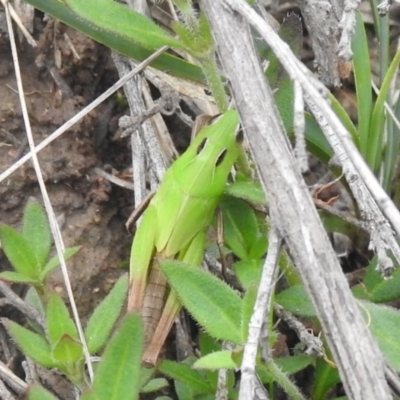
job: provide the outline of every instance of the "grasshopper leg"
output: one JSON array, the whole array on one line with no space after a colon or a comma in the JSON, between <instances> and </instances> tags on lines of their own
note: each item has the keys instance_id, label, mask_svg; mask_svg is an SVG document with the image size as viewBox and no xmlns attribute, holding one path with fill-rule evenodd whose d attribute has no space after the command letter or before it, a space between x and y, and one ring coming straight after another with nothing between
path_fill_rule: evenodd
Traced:
<instances>
[{"instance_id":1,"label":"grasshopper leg","mask_svg":"<svg viewBox=\"0 0 400 400\"><path fill-rule=\"evenodd\" d=\"M162 314L156 329L146 349L142 359L144 364L147 366L152 366L156 365L158 358L160 352L175 320L181 308L181 304L175 291L171 289L169 294ZM183 254L180 254L178 258L184 262L193 265L200 265L204 252L205 232L201 230L194 238Z\"/></svg>"},{"instance_id":2,"label":"grasshopper leg","mask_svg":"<svg viewBox=\"0 0 400 400\"><path fill-rule=\"evenodd\" d=\"M154 252L155 242L155 237L157 226L157 214L155 208L150 205L143 217L143 218L137 230L132 246L130 262L130 289L128 303L128 311L141 311L143 300L146 284L149 267Z\"/></svg>"}]
</instances>

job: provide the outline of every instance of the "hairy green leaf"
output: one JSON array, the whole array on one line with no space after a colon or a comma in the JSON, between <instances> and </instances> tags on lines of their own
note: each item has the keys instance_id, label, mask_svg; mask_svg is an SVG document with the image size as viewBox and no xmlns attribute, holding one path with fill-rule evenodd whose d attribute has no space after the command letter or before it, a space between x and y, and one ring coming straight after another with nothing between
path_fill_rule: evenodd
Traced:
<instances>
[{"instance_id":1,"label":"hairy green leaf","mask_svg":"<svg viewBox=\"0 0 400 400\"><path fill-rule=\"evenodd\" d=\"M247 290L250 286L254 284L258 284L260 280L262 271L262 267L264 263L264 260L260 259L259 260L241 261L234 263L233 268L238 279L241 285Z\"/></svg>"},{"instance_id":2,"label":"hairy green leaf","mask_svg":"<svg viewBox=\"0 0 400 400\"><path fill-rule=\"evenodd\" d=\"M42 268L45 264L49 255L51 246L51 234L46 215L41 206L35 199L30 199L25 209L23 220L23 228L22 232L24 237L30 244L36 256L37 264Z\"/></svg>"},{"instance_id":3,"label":"hairy green leaf","mask_svg":"<svg viewBox=\"0 0 400 400\"><path fill-rule=\"evenodd\" d=\"M212 353L208 354L198 360L193 364L193 368L200 369L209 369L214 370L223 368L224 369L236 369L240 367L240 363L235 360L233 356L234 351L230 350L222 350Z\"/></svg>"},{"instance_id":4,"label":"hairy green leaf","mask_svg":"<svg viewBox=\"0 0 400 400\"><path fill-rule=\"evenodd\" d=\"M58 367L59 365L56 360L54 360L51 354L51 350L49 345L44 338L37 334L32 332L10 320L3 318L2 322L10 335L15 341L24 354L32 359L39 364L47 368L51 368Z\"/></svg>"},{"instance_id":5,"label":"hairy green leaf","mask_svg":"<svg viewBox=\"0 0 400 400\"><path fill-rule=\"evenodd\" d=\"M213 393L213 389L199 372L194 370L188 364L173 362L175 361L164 360L159 367L159 371L164 374L173 379L181 382L187 385L197 393Z\"/></svg>"},{"instance_id":6,"label":"hairy green leaf","mask_svg":"<svg viewBox=\"0 0 400 400\"><path fill-rule=\"evenodd\" d=\"M42 283L37 279L34 279L26 276L17 272L11 271L7 271L0 273L0 279L8 282L17 283L31 284L33 285Z\"/></svg>"},{"instance_id":7,"label":"hairy green leaf","mask_svg":"<svg viewBox=\"0 0 400 400\"><path fill-rule=\"evenodd\" d=\"M141 319L137 314L127 314L118 329L109 342L97 368L93 384L93 393L98 400L120 400L118 399L132 400L137 399L140 388L140 368L144 337Z\"/></svg>"},{"instance_id":8,"label":"hairy green leaf","mask_svg":"<svg viewBox=\"0 0 400 400\"><path fill-rule=\"evenodd\" d=\"M74 323L69 314L69 312L61 297L58 293L54 292L49 296L47 307L46 318L47 316L47 328L48 336L50 343L53 348L58 345L60 340L65 336L69 336L72 340L79 340L78 332Z\"/></svg>"},{"instance_id":9,"label":"hairy green leaf","mask_svg":"<svg viewBox=\"0 0 400 400\"><path fill-rule=\"evenodd\" d=\"M275 296L275 301L287 310L296 315L308 317L312 317L316 315L315 309L303 285L295 285L281 292Z\"/></svg>"},{"instance_id":10,"label":"hairy green leaf","mask_svg":"<svg viewBox=\"0 0 400 400\"><path fill-rule=\"evenodd\" d=\"M61 363L65 364L68 368L68 364L72 364L82 359L83 351L81 343L75 339L71 338L71 336L65 333L61 338L58 343L53 346L52 354L55 359Z\"/></svg>"},{"instance_id":11,"label":"hairy green leaf","mask_svg":"<svg viewBox=\"0 0 400 400\"><path fill-rule=\"evenodd\" d=\"M59 400L54 395L45 389L41 386L37 385L34 385L29 387L25 397L29 400Z\"/></svg>"},{"instance_id":12,"label":"hairy green leaf","mask_svg":"<svg viewBox=\"0 0 400 400\"><path fill-rule=\"evenodd\" d=\"M224 192L225 194L246 200L255 203L255 204L266 205L267 201L263 190L260 183L252 181L235 181L235 182L227 186Z\"/></svg>"},{"instance_id":13,"label":"hairy green leaf","mask_svg":"<svg viewBox=\"0 0 400 400\"><path fill-rule=\"evenodd\" d=\"M386 360L396 371L400 371L400 344L398 339L398 335L400 324L400 312L394 308L382 305L375 304L367 301L360 301L360 309L364 316L365 320L369 322L369 327L378 344L378 345Z\"/></svg>"},{"instance_id":14,"label":"hairy green leaf","mask_svg":"<svg viewBox=\"0 0 400 400\"><path fill-rule=\"evenodd\" d=\"M85 331L85 335L90 353L93 354L97 353L104 345L111 332L111 331L121 312L126 296L128 289L128 277L125 275L118 280L106 298L98 305L90 318Z\"/></svg>"},{"instance_id":15,"label":"hairy green leaf","mask_svg":"<svg viewBox=\"0 0 400 400\"><path fill-rule=\"evenodd\" d=\"M29 242L24 236L8 226L2 226L0 229L0 238L4 252L16 271L21 274L32 279L37 279L38 277L40 265L38 265L35 253Z\"/></svg>"},{"instance_id":16,"label":"hairy green leaf","mask_svg":"<svg viewBox=\"0 0 400 400\"><path fill-rule=\"evenodd\" d=\"M59 266L60 262L57 254L56 256L52 257L44 267L41 273L41 279L44 280L49 273L54 269ZM66 249L65 248L64 257L66 261L80 250L81 246L73 246L75 247L70 247Z\"/></svg>"},{"instance_id":17,"label":"hairy green leaf","mask_svg":"<svg viewBox=\"0 0 400 400\"><path fill-rule=\"evenodd\" d=\"M159 391L159 390L167 388L169 386L168 381L164 378L155 378L151 380L139 391L143 394L146 393L150 393Z\"/></svg>"},{"instance_id":18,"label":"hairy green leaf","mask_svg":"<svg viewBox=\"0 0 400 400\"><path fill-rule=\"evenodd\" d=\"M242 307L242 299L226 284L210 274L185 264L171 260L164 260L160 262L161 267L173 289L177 292L179 298L183 304L198 322L202 326L214 337L236 343L241 343L240 314Z\"/></svg>"}]
</instances>

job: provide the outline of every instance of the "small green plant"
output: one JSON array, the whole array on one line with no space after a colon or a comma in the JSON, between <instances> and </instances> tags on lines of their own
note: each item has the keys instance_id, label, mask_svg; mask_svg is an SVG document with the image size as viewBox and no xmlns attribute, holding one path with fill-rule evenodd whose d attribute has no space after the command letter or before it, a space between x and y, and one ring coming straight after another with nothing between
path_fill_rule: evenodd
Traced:
<instances>
[{"instance_id":1,"label":"small green plant","mask_svg":"<svg viewBox=\"0 0 400 400\"><path fill-rule=\"evenodd\" d=\"M154 370L141 369L141 358L143 350L143 331L141 319L135 314L128 314L118 322L116 331L115 326L121 315L126 299L128 288L128 278L125 274L115 284L111 291L96 308L88 320L84 333L87 349L90 355L102 354L102 359L96 367L93 381L91 384L85 368L84 350L74 322L71 318L68 309L59 294L48 289L46 279L48 275L59 264L57 256L48 260L51 248L51 238L48 223L43 209L36 200L30 200L26 207L23 219L22 234L7 226L0 227L0 236L3 249L15 270L1 273L0 278L10 282L23 283L30 285L28 294L29 302L44 314L46 324L43 329L32 323L29 329L3 317L2 322L10 335L24 354L40 365L46 368L54 368L63 373L82 393L81 399L108 400L112 398L137 399L139 391L146 393L154 392L168 385L164 378L152 378ZM42 399L55 399L55 396L36 384L28 388L27 398L31 400ZM69 258L78 251L79 247L66 249L65 256Z\"/></svg>"},{"instance_id":2,"label":"small green plant","mask_svg":"<svg viewBox=\"0 0 400 400\"><path fill-rule=\"evenodd\" d=\"M3 250L15 271L5 271L0 274L0 279L14 283L24 283L32 285L41 297L43 295L47 277L59 264L58 255L49 259L51 247L51 234L46 216L42 208L38 202L34 200L30 200L27 205L24 213L23 222L23 227L21 233L6 225L0 227L0 239ZM64 256L67 260L79 250L79 246L66 249Z\"/></svg>"}]
</instances>

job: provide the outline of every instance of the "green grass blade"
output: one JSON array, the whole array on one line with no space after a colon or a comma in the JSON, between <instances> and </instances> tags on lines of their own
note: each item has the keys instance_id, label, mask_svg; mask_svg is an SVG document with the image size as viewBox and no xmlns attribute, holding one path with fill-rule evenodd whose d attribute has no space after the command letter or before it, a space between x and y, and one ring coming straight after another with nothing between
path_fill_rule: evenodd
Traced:
<instances>
[{"instance_id":1,"label":"green grass blade","mask_svg":"<svg viewBox=\"0 0 400 400\"><path fill-rule=\"evenodd\" d=\"M353 141L358 148L360 147L359 140L359 135L356 128L350 118L346 111L345 111L343 107L333 95L329 95L329 99L331 103L331 106L333 110L340 119L344 126L348 131L352 137Z\"/></svg>"},{"instance_id":2,"label":"green grass blade","mask_svg":"<svg viewBox=\"0 0 400 400\"><path fill-rule=\"evenodd\" d=\"M385 122L385 102L388 96L389 90L400 62L400 50L398 50L388 70L376 101L372 116L370 130L367 152L367 157L366 161L375 174L377 173L380 167L384 145L383 138L383 134Z\"/></svg>"},{"instance_id":3,"label":"green grass blade","mask_svg":"<svg viewBox=\"0 0 400 400\"><path fill-rule=\"evenodd\" d=\"M126 6L111 0L64 0L71 9L81 18L101 31L111 32L120 37L126 37L132 41L140 44L147 48L154 50L164 46L168 46L185 50L186 48L182 42L174 38L156 24L150 19Z\"/></svg>"},{"instance_id":4,"label":"green grass blade","mask_svg":"<svg viewBox=\"0 0 400 400\"><path fill-rule=\"evenodd\" d=\"M81 18L63 3L57 0L27 0L28 3L68 25L82 32L93 39L120 53L138 61L142 61L149 57L153 52L153 50L148 49L126 37L122 37L110 31L98 30L96 26L92 24L88 24L85 20ZM153 67L184 79L205 83L204 76L200 68L181 59L168 54L163 54L150 64Z\"/></svg>"},{"instance_id":5,"label":"green grass blade","mask_svg":"<svg viewBox=\"0 0 400 400\"><path fill-rule=\"evenodd\" d=\"M360 144L359 149L362 155L365 157L367 151L369 131L370 122L373 104L371 82L371 71L369 49L364 24L360 13L356 13L356 24L355 33L352 40L353 60L354 75L355 81L357 99L358 113L358 124Z\"/></svg>"},{"instance_id":6,"label":"green grass blade","mask_svg":"<svg viewBox=\"0 0 400 400\"><path fill-rule=\"evenodd\" d=\"M396 165L400 148L400 130L390 115L387 124L387 143L385 149L384 159L383 182L383 187L387 193L390 193L392 188L392 181L396 171ZM400 120L400 100L398 99L395 105L394 110L394 114L398 121Z\"/></svg>"},{"instance_id":7,"label":"green grass blade","mask_svg":"<svg viewBox=\"0 0 400 400\"><path fill-rule=\"evenodd\" d=\"M306 145L308 150L323 163L328 164L329 160L333 155L333 151L329 143L323 133L321 129L315 120L310 114L306 113L305 116L306 127L305 129ZM293 133L290 137L294 137Z\"/></svg>"}]
</instances>

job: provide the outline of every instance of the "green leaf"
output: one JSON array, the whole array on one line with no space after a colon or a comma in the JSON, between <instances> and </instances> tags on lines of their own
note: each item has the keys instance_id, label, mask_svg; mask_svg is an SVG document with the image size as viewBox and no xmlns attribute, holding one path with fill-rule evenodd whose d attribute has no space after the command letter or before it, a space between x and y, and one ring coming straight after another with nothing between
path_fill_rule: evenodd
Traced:
<instances>
[{"instance_id":1,"label":"green leaf","mask_svg":"<svg viewBox=\"0 0 400 400\"><path fill-rule=\"evenodd\" d=\"M187 385L196 393L213 393L213 388L209 384L199 372L194 370L188 365L167 360L164 360L159 367L159 372L160 372L175 380L179 381Z\"/></svg>"},{"instance_id":2,"label":"green leaf","mask_svg":"<svg viewBox=\"0 0 400 400\"><path fill-rule=\"evenodd\" d=\"M311 398L316 399L322 399L326 398L328 391L335 385L341 381L337 368L334 368L324 360L320 358L316 359L315 374L315 382Z\"/></svg>"},{"instance_id":3,"label":"green leaf","mask_svg":"<svg viewBox=\"0 0 400 400\"><path fill-rule=\"evenodd\" d=\"M144 335L140 316L133 314L127 314L116 333L112 337L107 346L100 362L97 368L93 384L93 392L98 400L114 400L125 399L123 400L137 399L140 388L140 368Z\"/></svg>"},{"instance_id":4,"label":"green leaf","mask_svg":"<svg viewBox=\"0 0 400 400\"><path fill-rule=\"evenodd\" d=\"M293 131L294 109L294 93L293 84L287 73L274 53L269 49L263 55L267 57L269 64L265 74L272 88L275 92L274 97L286 131L291 132ZM279 35L290 47L294 53L298 55L301 53L303 32L301 19L296 14L292 14L287 16L282 24Z\"/></svg>"},{"instance_id":5,"label":"green leaf","mask_svg":"<svg viewBox=\"0 0 400 400\"><path fill-rule=\"evenodd\" d=\"M223 212L224 224L224 239L229 248L242 260L250 260L251 258L250 253L255 241L262 236L259 226L257 218L253 209L243 200L230 196L223 196L220 204Z\"/></svg>"},{"instance_id":6,"label":"green leaf","mask_svg":"<svg viewBox=\"0 0 400 400\"><path fill-rule=\"evenodd\" d=\"M52 354L55 359L61 363L68 365L68 364L72 364L76 362L81 359L82 359L83 351L81 343L75 339L71 338L71 336L67 334L64 334L59 341L53 348Z\"/></svg>"},{"instance_id":7,"label":"green leaf","mask_svg":"<svg viewBox=\"0 0 400 400\"><path fill-rule=\"evenodd\" d=\"M376 256L374 256L367 268L365 275L363 279L363 285L364 285L368 292L372 292L375 286L378 285L381 279L381 275L379 271L377 269L377 262L378 260Z\"/></svg>"},{"instance_id":8,"label":"green leaf","mask_svg":"<svg viewBox=\"0 0 400 400\"><path fill-rule=\"evenodd\" d=\"M356 24L352 42L354 78L356 87L357 102L359 141L359 147L361 154L365 157L367 151L368 143L369 129L373 106L371 82L371 71L369 49L364 23L360 12L356 12Z\"/></svg>"},{"instance_id":9,"label":"green leaf","mask_svg":"<svg viewBox=\"0 0 400 400\"><path fill-rule=\"evenodd\" d=\"M302 370L313 363L315 360L315 358L310 356L301 354L296 356L283 357L275 359L276 365L285 373L291 375L296 373Z\"/></svg>"},{"instance_id":10,"label":"green leaf","mask_svg":"<svg viewBox=\"0 0 400 400\"><path fill-rule=\"evenodd\" d=\"M368 300L374 303L381 303L388 302L396 300L400 298L400 270L397 268L389 279L383 279L379 271L374 268L372 272L369 266L367 274L364 280L368 280L371 285L372 276L374 276L376 280L373 287L369 286L368 292Z\"/></svg>"},{"instance_id":11,"label":"green leaf","mask_svg":"<svg viewBox=\"0 0 400 400\"><path fill-rule=\"evenodd\" d=\"M41 273L41 279L44 280L50 272L54 269L59 266L60 263L58 255L56 255L50 259L43 269ZM73 247L66 248L64 254L64 259L67 260L70 258L80 250L81 246L75 246Z\"/></svg>"},{"instance_id":12,"label":"green leaf","mask_svg":"<svg viewBox=\"0 0 400 400\"><path fill-rule=\"evenodd\" d=\"M155 378L151 380L140 390L141 394L156 392L169 386L168 381L164 378Z\"/></svg>"},{"instance_id":13,"label":"green leaf","mask_svg":"<svg viewBox=\"0 0 400 400\"><path fill-rule=\"evenodd\" d=\"M89 23L80 17L69 8L62 2L58 0L27 0L27 2L42 11L56 18L70 26L82 32L97 41L120 53L139 61L143 61L154 52L134 42L125 36L123 37L111 31L99 30L97 26ZM167 54L163 54L150 64L160 70L182 78L205 83L204 76L200 68L177 57Z\"/></svg>"},{"instance_id":14,"label":"green leaf","mask_svg":"<svg viewBox=\"0 0 400 400\"><path fill-rule=\"evenodd\" d=\"M255 203L255 204L266 205L267 201L263 190L261 186L258 182L252 181L235 181L235 182L227 186L224 192L224 194L236 197L248 201Z\"/></svg>"},{"instance_id":15,"label":"green leaf","mask_svg":"<svg viewBox=\"0 0 400 400\"><path fill-rule=\"evenodd\" d=\"M243 342L246 342L248 337L248 333L250 320L254 310L254 306L256 301L258 285L251 285L246 291L245 295L243 299L242 320L242 338Z\"/></svg>"},{"instance_id":16,"label":"green leaf","mask_svg":"<svg viewBox=\"0 0 400 400\"><path fill-rule=\"evenodd\" d=\"M369 323L369 327L378 344L378 345L386 360L396 371L400 371L400 343L398 339L398 335L400 327L400 312L392 307L374 304L367 301L360 301L360 308L363 313L365 320Z\"/></svg>"},{"instance_id":17,"label":"green leaf","mask_svg":"<svg viewBox=\"0 0 400 400\"><path fill-rule=\"evenodd\" d=\"M2 226L0 229L0 238L4 252L16 271L21 274L34 280L38 278L39 272L39 265L38 265L35 253L30 244L24 237L24 236L8 226Z\"/></svg>"},{"instance_id":18,"label":"green leaf","mask_svg":"<svg viewBox=\"0 0 400 400\"><path fill-rule=\"evenodd\" d=\"M10 335L15 341L24 354L32 359L39 364L47 368L59 367L57 361L52 358L50 346L42 337L35 333L34 333L10 320L3 318L2 322Z\"/></svg>"},{"instance_id":19,"label":"green leaf","mask_svg":"<svg viewBox=\"0 0 400 400\"><path fill-rule=\"evenodd\" d=\"M341 233L345 235L350 238L355 238L357 235L357 228L352 224L337 216L330 214L323 210L318 210L318 214L319 214L322 220L324 226L327 232L336 232Z\"/></svg>"},{"instance_id":20,"label":"green leaf","mask_svg":"<svg viewBox=\"0 0 400 400\"><path fill-rule=\"evenodd\" d=\"M163 46L169 46L181 49L186 49L181 42L175 39L157 25L150 19L143 15L134 11L130 8L119 3L114 2L111 0L64 0L67 4L74 12L88 23L95 26L101 32L111 32L116 35L121 37L125 37L150 49L155 50Z\"/></svg>"},{"instance_id":21,"label":"green leaf","mask_svg":"<svg viewBox=\"0 0 400 400\"><path fill-rule=\"evenodd\" d=\"M173 289L177 292L178 296L184 305L197 321L202 326L213 336L222 340L226 340L236 343L241 343L240 314L242 307L242 300L229 286L210 274L182 263L170 260L164 260L160 262L161 268Z\"/></svg>"},{"instance_id":22,"label":"green leaf","mask_svg":"<svg viewBox=\"0 0 400 400\"><path fill-rule=\"evenodd\" d=\"M85 335L90 354L94 354L101 350L110 334L112 329L120 314L125 300L128 289L128 279L127 275L123 275L116 283L106 298L98 305L90 318L85 331Z\"/></svg>"},{"instance_id":23,"label":"green leaf","mask_svg":"<svg viewBox=\"0 0 400 400\"><path fill-rule=\"evenodd\" d=\"M49 341L53 349L58 346L60 341L64 336L68 336L72 339L78 341L79 339L78 333L75 325L73 321L70 317L69 312L63 301L61 297L58 293L54 292L50 294L48 301L46 317L47 317L47 329Z\"/></svg>"},{"instance_id":24,"label":"green leaf","mask_svg":"<svg viewBox=\"0 0 400 400\"><path fill-rule=\"evenodd\" d=\"M146 383L149 383L153 376L155 372L155 368L148 368L142 367L140 371L140 387L142 388L148 384Z\"/></svg>"},{"instance_id":25,"label":"green leaf","mask_svg":"<svg viewBox=\"0 0 400 400\"><path fill-rule=\"evenodd\" d=\"M199 336L199 346L201 354L204 355L217 351L221 349L221 346L219 342L214 338L208 334L204 331L200 331Z\"/></svg>"},{"instance_id":26,"label":"green leaf","mask_svg":"<svg viewBox=\"0 0 400 400\"><path fill-rule=\"evenodd\" d=\"M29 387L25 397L29 400L59 400L54 395L42 387L38 385L34 385Z\"/></svg>"},{"instance_id":27,"label":"green leaf","mask_svg":"<svg viewBox=\"0 0 400 400\"><path fill-rule=\"evenodd\" d=\"M238 279L241 285L247 290L251 285L259 283L261 277L262 269L265 260L259 259L260 260L239 261L233 264L233 268Z\"/></svg>"},{"instance_id":28,"label":"green leaf","mask_svg":"<svg viewBox=\"0 0 400 400\"><path fill-rule=\"evenodd\" d=\"M334 111L341 121L346 129L348 130L356 146L359 147L358 142L359 144L359 138L357 130L349 116L344 108L335 97L331 94L327 96L329 100L330 101L332 110Z\"/></svg>"},{"instance_id":29,"label":"green leaf","mask_svg":"<svg viewBox=\"0 0 400 400\"><path fill-rule=\"evenodd\" d=\"M279 304L286 310L294 314L299 316L310 317L316 316L315 309L303 285L295 285L281 292L275 296L275 302Z\"/></svg>"},{"instance_id":30,"label":"green leaf","mask_svg":"<svg viewBox=\"0 0 400 400\"><path fill-rule=\"evenodd\" d=\"M33 279L17 272L10 271L7 271L0 273L0 279L9 282L16 283L20 283L36 285L41 284L41 281L37 280L38 279Z\"/></svg>"},{"instance_id":31,"label":"green leaf","mask_svg":"<svg viewBox=\"0 0 400 400\"><path fill-rule=\"evenodd\" d=\"M237 352L230 350L222 350L212 353L208 354L198 360L193 364L193 368L198 369L210 369L212 370L224 368L225 369L236 369L240 367L240 361L238 364L237 359ZM236 357L233 357L234 354Z\"/></svg>"},{"instance_id":32,"label":"green leaf","mask_svg":"<svg viewBox=\"0 0 400 400\"><path fill-rule=\"evenodd\" d=\"M305 113L305 134L307 150L309 151L322 162L327 165L333 155L333 151L321 128L310 113ZM293 138L295 133L292 131L290 137Z\"/></svg>"},{"instance_id":33,"label":"green leaf","mask_svg":"<svg viewBox=\"0 0 400 400\"><path fill-rule=\"evenodd\" d=\"M378 171L381 162L384 144L383 136L384 132L385 116L385 103L393 80L397 71L397 69L400 63L400 50L398 50L386 74L373 110L370 127L366 160L371 169L376 173Z\"/></svg>"},{"instance_id":34,"label":"green leaf","mask_svg":"<svg viewBox=\"0 0 400 400\"><path fill-rule=\"evenodd\" d=\"M203 356L221 350L221 344L214 338L208 334L204 330L200 332L199 337L198 341L199 341L200 354ZM207 380L214 389L216 389L218 385L218 375L216 371L206 370L205 369L205 373L207 377Z\"/></svg>"},{"instance_id":35,"label":"green leaf","mask_svg":"<svg viewBox=\"0 0 400 400\"><path fill-rule=\"evenodd\" d=\"M30 199L25 210L23 220L23 228L22 232L24 237L30 244L36 256L37 264L42 268L45 264L50 252L51 244L51 234L46 215L41 206L35 199Z\"/></svg>"},{"instance_id":36,"label":"green leaf","mask_svg":"<svg viewBox=\"0 0 400 400\"><path fill-rule=\"evenodd\" d=\"M25 302L37 310L41 316L45 316L45 310L43 306L42 302L35 287L31 286L30 286L27 291L24 298ZM44 327L40 326L35 322L31 320L27 320L32 329L36 332L40 334L44 333Z\"/></svg>"},{"instance_id":37,"label":"green leaf","mask_svg":"<svg viewBox=\"0 0 400 400\"><path fill-rule=\"evenodd\" d=\"M294 374L302 370L314 362L315 360L313 357L305 355L299 355L295 356L291 356L279 358L274 359L275 364L281 369L283 373L290 375ZM267 383L268 384L274 381L274 377L269 370L265 365L257 365L257 371L263 383Z\"/></svg>"}]
</instances>

